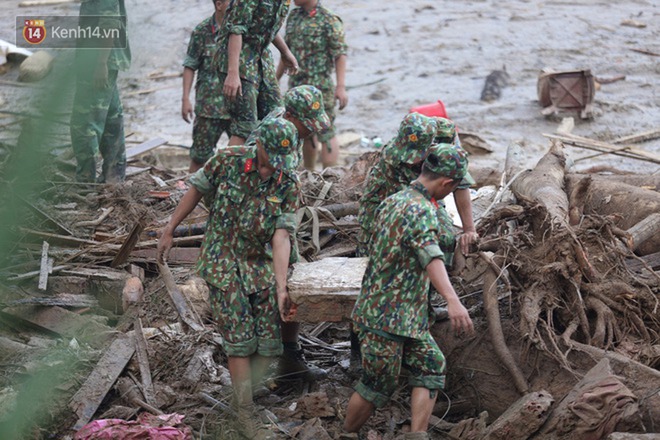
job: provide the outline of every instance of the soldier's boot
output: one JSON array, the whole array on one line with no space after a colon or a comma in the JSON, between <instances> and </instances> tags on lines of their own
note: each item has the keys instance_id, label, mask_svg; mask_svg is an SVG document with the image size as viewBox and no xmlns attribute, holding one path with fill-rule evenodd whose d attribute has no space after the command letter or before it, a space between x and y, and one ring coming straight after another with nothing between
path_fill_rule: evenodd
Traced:
<instances>
[{"instance_id":1,"label":"soldier's boot","mask_svg":"<svg viewBox=\"0 0 660 440\"><path fill-rule=\"evenodd\" d=\"M236 430L241 436L247 440L273 440L276 438L276 434L265 425L261 416L252 402L248 404L232 405L232 409L236 412L236 418L234 424Z\"/></svg>"},{"instance_id":2,"label":"soldier's boot","mask_svg":"<svg viewBox=\"0 0 660 440\"><path fill-rule=\"evenodd\" d=\"M309 364L306 362L302 348L296 343L284 343L284 350L279 362L278 375L280 379L302 379L307 382L312 382L320 380L327 377L327 371Z\"/></svg>"},{"instance_id":3,"label":"soldier's boot","mask_svg":"<svg viewBox=\"0 0 660 440\"><path fill-rule=\"evenodd\" d=\"M404 440L429 440L429 436L427 432L409 432L404 434Z\"/></svg>"}]
</instances>

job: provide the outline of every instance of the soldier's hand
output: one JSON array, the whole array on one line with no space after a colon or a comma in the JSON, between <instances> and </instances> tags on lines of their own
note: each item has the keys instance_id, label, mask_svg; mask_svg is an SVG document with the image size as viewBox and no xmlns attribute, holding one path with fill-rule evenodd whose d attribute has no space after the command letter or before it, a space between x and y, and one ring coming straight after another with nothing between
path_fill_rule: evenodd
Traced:
<instances>
[{"instance_id":1,"label":"soldier's hand","mask_svg":"<svg viewBox=\"0 0 660 440\"><path fill-rule=\"evenodd\" d=\"M448 302L447 309L452 328L457 336L473 333L474 329L472 321L467 310L458 299L455 301Z\"/></svg>"},{"instance_id":2,"label":"soldier's hand","mask_svg":"<svg viewBox=\"0 0 660 440\"><path fill-rule=\"evenodd\" d=\"M162 264L168 260L169 254L171 248L173 244L173 234L166 227L162 232L157 247L157 261Z\"/></svg>"},{"instance_id":3,"label":"soldier's hand","mask_svg":"<svg viewBox=\"0 0 660 440\"><path fill-rule=\"evenodd\" d=\"M95 70L94 75L94 79L93 79L95 87L99 89L103 89L108 87L108 71L107 66L104 64L98 66Z\"/></svg>"},{"instance_id":4,"label":"soldier's hand","mask_svg":"<svg viewBox=\"0 0 660 440\"><path fill-rule=\"evenodd\" d=\"M464 255L468 255L470 248L472 244L477 242L480 236L474 231L466 231L460 236L459 240L461 251Z\"/></svg>"},{"instance_id":5,"label":"soldier's hand","mask_svg":"<svg viewBox=\"0 0 660 440\"><path fill-rule=\"evenodd\" d=\"M295 316L297 310L297 306L291 302L286 288L277 290L277 300L280 316L283 322L287 322L292 321Z\"/></svg>"},{"instance_id":6,"label":"soldier's hand","mask_svg":"<svg viewBox=\"0 0 660 440\"><path fill-rule=\"evenodd\" d=\"M341 110L347 106L348 102L348 96L346 92L345 86L337 86L335 92L335 97L338 102L339 100L339 110Z\"/></svg>"},{"instance_id":7,"label":"soldier's hand","mask_svg":"<svg viewBox=\"0 0 660 440\"><path fill-rule=\"evenodd\" d=\"M242 87L240 77L237 73L228 73L224 83L223 90L223 94L228 100L233 101L239 96L242 96Z\"/></svg>"},{"instance_id":8,"label":"soldier's hand","mask_svg":"<svg viewBox=\"0 0 660 440\"><path fill-rule=\"evenodd\" d=\"M183 119L188 123L192 122L193 114L193 108L190 100L188 99L187 99L182 101L182 105L181 114Z\"/></svg>"},{"instance_id":9,"label":"soldier's hand","mask_svg":"<svg viewBox=\"0 0 660 440\"><path fill-rule=\"evenodd\" d=\"M294 55L290 51L283 54L281 60L285 68L285 70L288 75L294 75L299 72L299 67L298 62Z\"/></svg>"}]
</instances>

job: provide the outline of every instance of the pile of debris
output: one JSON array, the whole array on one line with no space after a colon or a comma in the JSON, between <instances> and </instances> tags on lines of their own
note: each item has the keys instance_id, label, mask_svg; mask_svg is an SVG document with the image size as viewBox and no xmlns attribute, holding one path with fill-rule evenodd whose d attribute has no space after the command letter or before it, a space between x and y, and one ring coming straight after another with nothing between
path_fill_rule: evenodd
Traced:
<instances>
[{"instance_id":1,"label":"pile of debris","mask_svg":"<svg viewBox=\"0 0 660 440\"><path fill-rule=\"evenodd\" d=\"M522 153L513 146L502 177L491 187L482 187L474 198L474 212L481 238L479 249L458 264L454 285L473 316L478 332L469 339L453 337L447 322L436 322L432 331L449 360L448 386L435 407L431 430L433 438L604 438L614 432L660 432L660 318L659 176L568 174L563 144L557 141L533 170L518 170ZM193 273L208 213L201 204L179 229L167 266L156 264L157 234L186 190L185 175L155 166L146 153L160 140L138 146L125 185L77 186L69 178L47 186L40 195L19 201L24 221L15 226L14 248L1 263L3 297L0 314L0 431L4 437L65 438L84 426L89 435L112 419L117 433L164 428L184 438L232 437L227 430L231 389L220 337L211 322L206 284ZM311 362L330 371L328 378L316 384L270 379L258 391L257 403L267 408L282 438L329 439L339 433L354 377L350 368L347 318L358 291L365 260L354 258L358 203L366 175L379 156L377 152L365 154L350 166L302 173L303 192L297 237L303 261L295 266L291 278L291 294L299 305L298 319L304 323L301 340ZM365 427L369 439L393 439L409 428L407 389L403 383L389 406L377 412ZM473 170L480 185L493 182L493 170ZM71 172L71 160L52 163L64 175Z\"/></svg>"}]
</instances>

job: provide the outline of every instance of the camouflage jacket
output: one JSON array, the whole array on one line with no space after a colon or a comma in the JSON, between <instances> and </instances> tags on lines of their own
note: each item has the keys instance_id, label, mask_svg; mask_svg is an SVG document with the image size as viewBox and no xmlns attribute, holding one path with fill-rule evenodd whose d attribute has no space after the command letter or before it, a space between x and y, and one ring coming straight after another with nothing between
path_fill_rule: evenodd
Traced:
<instances>
[{"instance_id":1,"label":"camouflage jacket","mask_svg":"<svg viewBox=\"0 0 660 440\"><path fill-rule=\"evenodd\" d=\"M409 338L421 338L424 333L428 331L428 299L430 280L425 268L435 258L445 259L437 238L448 232L449 225L440 225L437 212L439 208L434 202L423 185L416 181L408 187L385 200L380 209L372 251L362 284L352 315L353 321L369 328Z\"/></svg>"},{"instance_id":2,"label":"camouflage jacket","mask_svg":"<svg viewBox=\"0 0 660 440\"><path fill-rule=\"evenodd\" d=\"M341 55L347 55L347 48L342 20L336 15L319 3L315 9L309 12L300 7L293 9L287 19L285 41L298 61L300 68L298 73L290 77L289 87L294 87L299 85L308 84L316 86L322 91L333 90L332 74L335 66L335 59Z\"/></svg>"},{"instance_id":3,"label":"camouflage jacket","mask_svg":"<svg viewBox=\"0 0 660 440\"><path fill-rule=\"evenodd\" d=\"M108 70L118 70L125 71L129 69L131 62L131 53L128 41L126 11L124 0L82 0L80 8L80 25L85 28L93 24L102 29L118 29L126 36L125 41L114 41L107 62L107 66ZM87 49L82 49L77 51L76 56L78 67L92 72L96 65L96 60L100 54L101 50ZM82 17L92 15L92 19Z\"/></svg>"},{"instance_id":4,"label":"camouflage jacket","mask_svg":"<svg viewBox=\"0 0 660 440\"><path fill-rule=\"evenodd\" d=\"M256 147L242 146L223 148L190 178L190 183L203 194L215 194L197 268L201 276L210 284L222 290L232 282L238 280L248 294L270 287L275 282L272 264L272 252L270 242L276 229L286 229L293 237L295 233L295 215L298 205L299 183L286 175L275 174L263 182L257 170Z\"/></svg>"},{"instance_id":5,"label":"camouflage jacket","mask_svg":"<svg viewBox=\"0 0 660 440\"><path fill-rule=\"evenodd\" d=\"M213 58L217 50L218 45L216 39L219 29L214 15L198 24L192 32L189 42L186 57L182 65L198 72L195 87L195 114L202 117L220 119L230 119L229 114L224 108L222 88L217 73L212 67Z\"/></svg>"},{"instance_id":6,"label":"camouflage jacket","mask_svg":"<svg viewBox=\"0 0 660 440\"><path fill-rule=\"evenodd\" d=\"M255 84L259 84L261 80L262 60L262 53L266 50L277 34L289 10L290 0L231 0L226 12L219 38L219 48L216 54L217 59L216 63L220 72L227 73L228 63L228 56L227 47L230 34L242 34L242 46L239 63L239 73L240 77Z\"/></svg>"},{"instance_id":7,"label":"camouflage jacket","mask_svg":"<svg viewBox=\"0 0 660 440\"><path fill-rule=\"evenodd\" d=\"M389 160L383 155L379 161L370 171L360 202L358 213L358 220L361 229L360 234L360 240L365 246L369 247L371 242L371 238L374 232L374 222L378 212L379 205L388 197L408 187L410 183L418 177L419 173L402 164L396 164Z\"/></svg>"}]
</instances>

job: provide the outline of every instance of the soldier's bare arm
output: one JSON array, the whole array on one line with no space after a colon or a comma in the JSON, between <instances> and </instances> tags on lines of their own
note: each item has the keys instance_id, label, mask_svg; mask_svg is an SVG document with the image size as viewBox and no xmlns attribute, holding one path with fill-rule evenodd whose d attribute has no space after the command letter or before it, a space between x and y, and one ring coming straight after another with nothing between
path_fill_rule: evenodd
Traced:
<instances>
[{"instance_id":1,"label":"soldier's bare arm","mask_svg":"<svg viewBox=\"0 0 660 440\"><path fill-rule=\"evenodd\" d=\"M193 115L193 107L190 100L190 91L191 91L195 73L194 70L188 67L184 67L183 78L183 83L182 106L181 113L182 117L186 122L190 123L192 119Z\"/></svg>"},{"instance_id":2,"label":"soldier's bare arm","mask_svg":"<svg viewBox=\"0 0 660 440\"><path fill-rule=\"evenodd\" d=\"M166 261L173 242L173 234L175 229L193 210L204 195L194 187L191 187L182 198L174 212L168 224L161 232L161 236L159 240L157 249L158 261L162 263L162 262Z\"/></svg>"},{"instance_id":3,"label":"soldier's bare arm","mask_svg":"<svg viewBox=\"0 0 660 440\"><path fill-rule=\"evenodd\" d=\"M341 110L347 106L348 102L348 96L346 91L345 82L345 78L347 55L339 55L335 60L336 80L335 97L339 102L339 109Z\"/></svg>"},{"instance_id":4,"label":"soldier's bare arm","mask_svg":"<svg viewBox=\"0 0 660 440\"><path fill-rule=\"evenodd\" d=\"M273 268L276 282L277 298L278 306L281 318L284 322L289 321L294 317L291 308L291 304L287 289L287 273L291 249L291 245L289 233L286 229L276 229L271 242L273 254Z\"/></svg>"},{"instance_id":5,"label":"soldier's bare arm","mask_svg":"<svg viewBox=\"0 0 660 440\"><path fill-rule=\"evenodd\" d=\"M467 310L460 301L450 282L444 263L441 259L434 258L425 268L431 279L432 284L436 290L447 302L447 308L452 327L458 335L464 332L473 333L473 324Z\"/></svg>"},{"instance_id":6,"label":"soldier's bare arm","mask_svg":"<svg viewBox=\"0 0 660 440\"><path fill-rule=\"evenodd\" d=\"M290 50L287 45L283 38L279 34L273 39L273 44L277 48L281 55L281 63L283 63L286 73L290 75L294 75L298 72L299 68L298 62L295 57Z\"/></svg>"},{"instance_id":7,"label":"soldier's bare arm","mask_svg":"<svg viewBox=\"0 0 660 440\"><path fill-rule=\"evenodd\" d=\"M242 96L242 89L239 71L240 56L243 38L241 34L231 34L229 37L227 53L228 53L228 63L227 76L223 88L223 93L226 98L233 101L238 96Z\"/></svg>"},{"instance_id":8,"label":"soldier's bare arm","mask_svg":"<svg viewBox=\"0 0 660 440\"><path fill-rule=\"evenodd\" d=\"M463 227L464 233L460 235L459 240L461 251L466 256L469 252L471 244L476 242L479 238L473 220L472 208L469 189L463 189L459 188L454 193L454 195L458 211Z\"/></svg>"}]
</instances>

